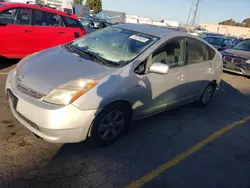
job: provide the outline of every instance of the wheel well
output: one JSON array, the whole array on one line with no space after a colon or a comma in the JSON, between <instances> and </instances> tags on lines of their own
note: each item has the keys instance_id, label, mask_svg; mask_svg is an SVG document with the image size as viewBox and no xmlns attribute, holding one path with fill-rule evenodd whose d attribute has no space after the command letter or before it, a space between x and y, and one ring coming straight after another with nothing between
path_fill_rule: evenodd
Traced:
<instances>
[{"instance_id":1,"label":"wheel well","mask_svg":"<svg viewBox=\"0 0 250 188\"><path fill-rule=\"evenodd\" d=\"M115 101L110 103L103 107L103 109L109 106L117 104L123 105L124 108L124 106L129 110L127 111L131 114L129 114L131 118L132 121L133 115L133 111L131 103L127 102L129 101L121 100L117 100L119 101ZM88 131L87 137L88 137L92 136L89 134L91 133L92 123L91 124ZM98 115L102 110L97 114Z\"/></svg>"},{"instance_id":2,"label":"wheel well","mask_svg":"<svg viewBox=\"0 0 250 188\"><path fill-rule=\"evenodd\" d=\"M215 88L218 86L216 85L218 85L216 80L213 80L212 83Z\"/></svg>"},{"instance_id":3,"label":"wheel well","mask_svg":"<svg viewBox=\"0 0 250 188\"><path fill-rule=\"evenodd\" d=\"M131 120L133 116L133 111L131 103L130 103L127 101L123 100L120 100L112 102L102 108L105 108L112 105L117 104L124 105L128 110L130 114Z\"/></svg>"}]
</instances>

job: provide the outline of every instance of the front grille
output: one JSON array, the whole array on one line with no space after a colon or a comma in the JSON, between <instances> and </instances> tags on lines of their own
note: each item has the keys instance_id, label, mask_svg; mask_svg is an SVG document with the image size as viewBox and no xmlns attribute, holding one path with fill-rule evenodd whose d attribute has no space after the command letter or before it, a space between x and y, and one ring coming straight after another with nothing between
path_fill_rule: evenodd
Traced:
<instances>
[{"instance_id":1,"label":"front grille","mask_svg":"<svg viewBox=\"0 0 250 188\"><path fill-rule=\"evenodd\" d=\"M233 63L238 64L242 63L243 61L243 59L238 58L234 58L233 61Z\"/></svg>"},{"instance_id":2,"label":"front grille","mask_svg":"<svg viewBox=\"0 0 250 188\"><path fill-rule=\"evenodd\" d=\"M224 56L223 60L224 58L224 61L228 62L232 62L232 60L233 58L229 56Z\"/></svg>"},{"instance_id":3,"label":"front grille","mask_svg":"<svg viewBox=\"0 0 250 188\"><path fill-rule=\"evenodd\" d=\"M245 61L243 59L236 57L236 58L229 56L224 56L223 58L224 62L232 63L237 64L243 63Z\"/></svg>"},{"instance_id":4,"label":"front grille","mask_svg":"<svg viewBox=\"0 0 250 188\"><path fill-rule=\"evenodd\" d=\"M24 86L19 83L17 83L17 87L19 91L34 98L39 99L43 97L44 97L44 95L40 93L28 88Z\"/></svg>"}]
</instances>

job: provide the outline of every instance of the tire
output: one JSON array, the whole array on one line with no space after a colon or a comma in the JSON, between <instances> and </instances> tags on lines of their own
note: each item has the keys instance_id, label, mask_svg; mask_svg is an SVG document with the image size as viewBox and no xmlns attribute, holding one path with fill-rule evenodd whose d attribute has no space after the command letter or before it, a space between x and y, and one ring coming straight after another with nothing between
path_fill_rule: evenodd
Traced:
<instances>
[{"instance_id":1,"label":"tire","mask_svg":"<svg viewBox=\"0 0 250 188\"><path fill-rule=\"evenodd\" d=\"M198 107L206 107L212 98L215 91L216 87L215 83L212 83L208 84L206 88L204 90L200 98L197 102Z\"/></svg>"},{"instance_id":2,"label":"tire","mask_svg":"<svg viewBox=\"0 0 250 188\"><path fill-rule=\"evenodd\" d=\"M128 131L129 125L131 121L132 117L132 111L126 103L118 102L107 106L100 112L94 120L92 124L91 133L91 138L96 145L100 147L107 146L114 143L116 141L121 137L122 137L124 133ZM116 121L116 123L111 121L117 117L118 116L119 116ZM113 134L116 132L118 134Z\"/></svg>"}]
</instances>

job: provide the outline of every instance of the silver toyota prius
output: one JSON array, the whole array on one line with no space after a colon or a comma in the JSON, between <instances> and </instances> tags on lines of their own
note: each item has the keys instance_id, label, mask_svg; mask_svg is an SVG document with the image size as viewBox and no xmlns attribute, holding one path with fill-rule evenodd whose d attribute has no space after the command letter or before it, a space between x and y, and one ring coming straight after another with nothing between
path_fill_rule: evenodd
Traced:
<instances>
[{"instance_id":1,"label":"silver toyota prius","mask_svg":"<svg viewBox=\"0 0 250 188\"><path fill-rule=\"evenodd\" d=\"M21 60L13 70L9 72L6 84L6 92L12 113L17 120L36 135L50 142L59 143L81 142L89 137L99 146L109 145L122 136L128 129L131 122L163 111L168 109L189 103L195 102L201 107L206 106L212 97L217 86L220 83L223 65L220 53L208 43L196 37L186 33L152 26L132 24L120 24L97 31L72 42L35 53Z\"/></svg>"}]
</instances>

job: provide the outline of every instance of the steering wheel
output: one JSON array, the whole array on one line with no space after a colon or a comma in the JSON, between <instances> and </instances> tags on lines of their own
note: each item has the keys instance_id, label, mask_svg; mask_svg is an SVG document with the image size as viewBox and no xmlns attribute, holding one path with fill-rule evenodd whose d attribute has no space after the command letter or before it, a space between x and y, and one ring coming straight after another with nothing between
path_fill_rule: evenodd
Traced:
<instances>
[{"instance_id":1,"label":"steering wheel","mask_svg":"<svg viewBox=\"0 0 250 188\"><path fill-rule=\"evenodd\" d=\"M20 24L25 25L29 25L31 20L31 17L26 13L21 13L19 16Z\"/></svg>"}]
</instances>

